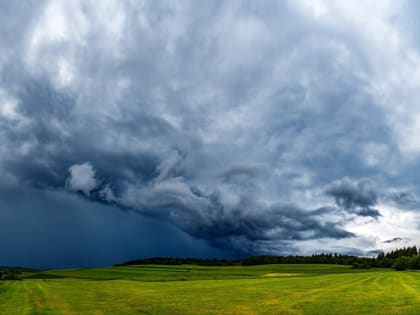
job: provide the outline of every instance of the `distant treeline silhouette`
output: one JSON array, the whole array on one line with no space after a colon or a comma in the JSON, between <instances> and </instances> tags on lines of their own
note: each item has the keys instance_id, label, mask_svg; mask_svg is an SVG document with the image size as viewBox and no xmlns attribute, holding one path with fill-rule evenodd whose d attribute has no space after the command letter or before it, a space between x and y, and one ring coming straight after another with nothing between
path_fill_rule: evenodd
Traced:
<instances>
[{"instance_id":1,"label":"distant treeline silhouette","mask_svg":"<svg viewBox=\"0 0 420 315\"><path fill-rule=\"evenodd\" d=\"M374 258L369 258L337 254L315 254L310 256L276 256L268 255L254 256L238 259L207 259L189 258L167 257L155 257L128 261L120 264L116 264L115 266L135 265L146 265L150 264L161 265L186 265L190 264L194 265L213 266L236 266L240 265L244 266L273 264L331 264L352 265L356 263L368 267L372 265Z\"/></svg>"},{"instance_id":2,"label":"distant treeline silhouette","mask_svg":"<svg viewBox=\"0 0 420 315\"><path fill-rule=\"evenodd\" d=\"M350 255L334 254L329 253L315 254L308 256L280 256L266 255L254 256L237 259L208 259L190 258L168 257L156 257L133 260L118 264L114 266L139 265L187 265L220 266L236 266L240 265L245 266L271 264L329 264L350 265L354 268L361 269L368 269L372 267L383 268L389 268L393 267L397 270L414 269L420 269L420 258L417 246L412 246L394 250L386 253L382 252L375 257L362 257Z\"/></svg>"},{"instance_id":3,"label":"distant treeline silhouette","mask_svg":"<svg viewBox=\"0 0 420 315\"><path fill-rule=\"evenodd\" d=\"M21 275L21 270L11 269L0 269L0 280L18 280L19 278L20 273Z\"/></svg>"},{"instance_id":4,"label":"distant treeline silhouette","mask_svg":"<svg viewBox=\"0 0 420 315\"><path fill-rule=\"evenodd\" d=\"M16 267L12 267L0 266L0 281L3 280L19 280L22 273L25 272L33 272L40 271L40 270L28 268Z\"/></svg>"}]
</instances>

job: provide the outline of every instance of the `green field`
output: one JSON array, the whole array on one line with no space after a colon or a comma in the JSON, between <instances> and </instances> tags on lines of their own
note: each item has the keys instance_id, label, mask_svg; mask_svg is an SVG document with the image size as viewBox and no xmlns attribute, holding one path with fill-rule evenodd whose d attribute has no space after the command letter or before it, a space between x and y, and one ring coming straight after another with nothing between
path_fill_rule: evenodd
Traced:
<instances>
[{"instance_id":1,"label":"green field","mask_svg":"<svg viewBox=\"0 0 420 315\"><path fill-rule=\"evenodd\" d=\"M354 270L347 266L329 265L270 265L243 267L208 267L183 265L181 266L136 266L83 269L52 270L35 273L23 273L21 281L0 281L0 314L251 314L420 314L420 272L398 272L384 269Z\"/></svg>"}]
</instances>

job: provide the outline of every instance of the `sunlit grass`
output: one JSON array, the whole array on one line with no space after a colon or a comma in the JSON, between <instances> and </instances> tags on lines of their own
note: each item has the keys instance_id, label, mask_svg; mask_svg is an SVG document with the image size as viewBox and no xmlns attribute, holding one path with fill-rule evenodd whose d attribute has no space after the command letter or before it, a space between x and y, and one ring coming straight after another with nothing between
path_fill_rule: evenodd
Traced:
<instances>
[{"instance_id":1,"label":"sunlit grass","mask_svg":"<svg viewBox=\"0 0 420 315\"><path fill-rule=\"evenodd\" d=\"M159 266L137 266L110 268L54 270L31 275L42 279L26 279L19 281L0 281L0 298L1 314L250 314L420 314L420 272L397 272L390 270L353 270L346 266L322 265L264 265L266 266L243 267Z\"/></svg>"}]
</instances>

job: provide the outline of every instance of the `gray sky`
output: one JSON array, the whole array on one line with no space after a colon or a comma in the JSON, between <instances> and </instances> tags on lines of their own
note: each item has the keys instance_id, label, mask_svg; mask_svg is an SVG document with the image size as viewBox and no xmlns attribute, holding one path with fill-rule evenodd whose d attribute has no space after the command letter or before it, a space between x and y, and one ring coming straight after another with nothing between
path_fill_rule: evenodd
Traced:
<instances>
[{"instance_id":1,"label":"gray sky","mask_svg":"<svg viewBox=\"0 0 420 315\"><path fill-rule=\"evenodd\" d=\"M3 254L1 264L48 266L97 265L153 255L169 256L230 257L259 254L309 254L326 251L364 255L383 249L414 244L419 242L420 171L420 54L418 42L417 1L110 1L1 1L0 6L0 205L0 246L9 249Z\"/></svg>"}]
</instances>

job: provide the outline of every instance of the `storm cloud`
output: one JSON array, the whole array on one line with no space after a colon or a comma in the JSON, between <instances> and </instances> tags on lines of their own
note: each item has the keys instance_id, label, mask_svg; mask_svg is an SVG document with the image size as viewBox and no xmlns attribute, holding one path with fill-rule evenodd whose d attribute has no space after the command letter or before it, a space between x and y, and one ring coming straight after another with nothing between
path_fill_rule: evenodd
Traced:
<instances>
[{"instance_id":1,"label":"storm cloud","mask_svg":"<svg viewBox=\"0 0 420 315\"><path fill-rule=\"evenodd\" d=\"M355 214L362 216L376 217L380 216L379 211L371 207L376 205L378 201L378 197L371 181L367 180L361 180L355 182L346 177L341 180L338 180L328 185L325 191L326 194L333 197L337 206Z\"/></svg>"},{"instance_id":2,"label":"storm cloud","mask_svg":"<svg viewBox=\"0 0 420 315\"><path fill-rule=\"evenodd\" d=\"M147 237L162 240L178 235L180 245L192 239L210 254L237 255L265 253L278 254L308 254L321 251L366 254L373 252L394 237L419 241L417 203L420 144L418 138L420 115L418 99L420 56L416 26L408 22L418 4L408 1L380 1L341 3L318 1L208 1L204 2L188 1L52 1L4 2L0 4L0 163L2 189L12 186L14 195L54 194L65 203L75 197L86 213L84 221L94 225L93 213L118 210L120 217L131 216L169 226L179 233L147 231ZM6 215L31 203L5 206L6 195L1 194L0 211ZM107 215L107 229L125 229ZM143 256L140 247L129 257ZM48 210L54 206L42 197Z\"/></svg>"}]
</instances>

